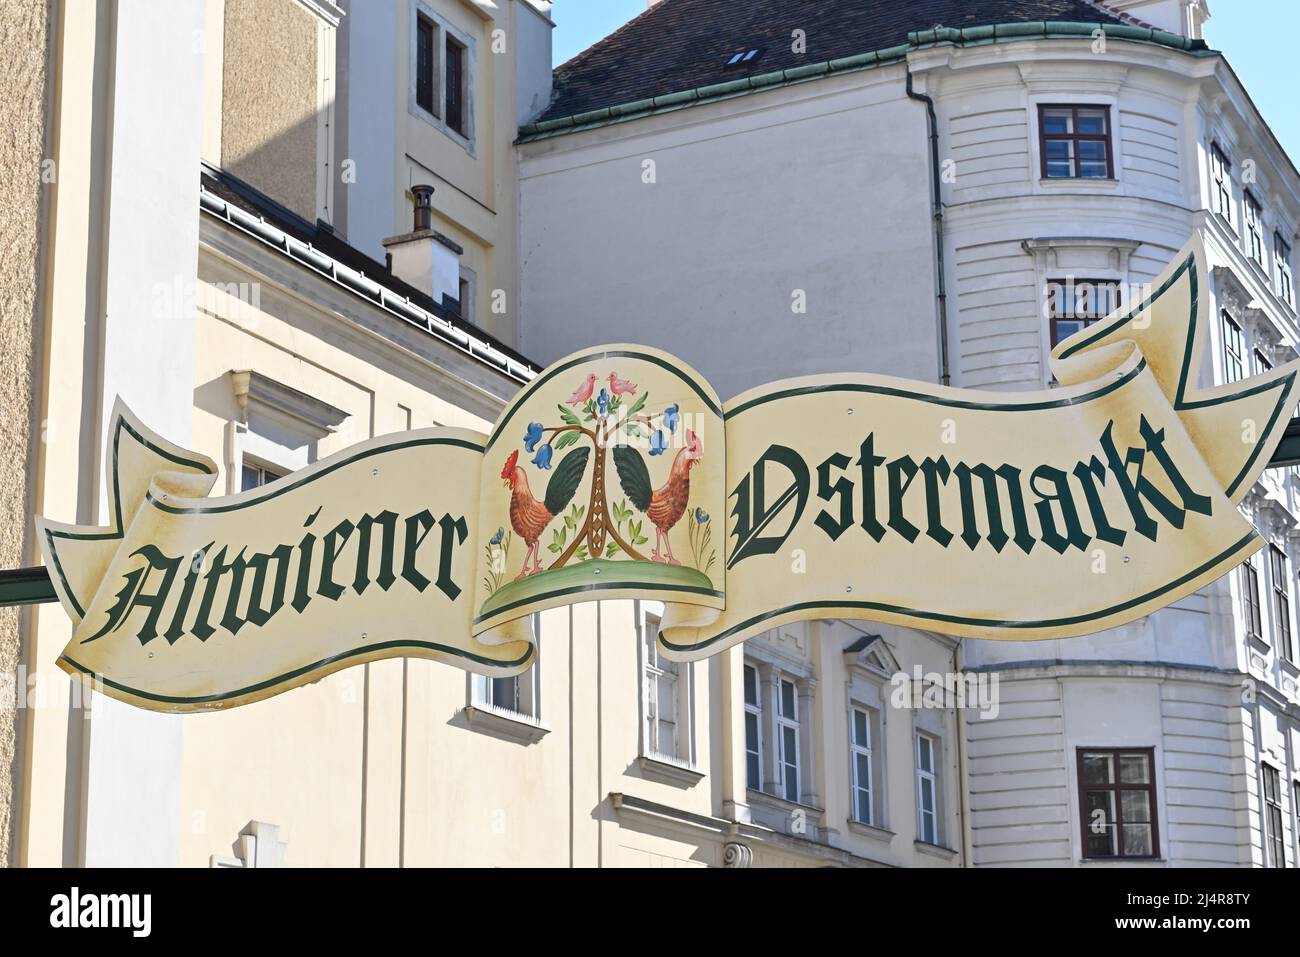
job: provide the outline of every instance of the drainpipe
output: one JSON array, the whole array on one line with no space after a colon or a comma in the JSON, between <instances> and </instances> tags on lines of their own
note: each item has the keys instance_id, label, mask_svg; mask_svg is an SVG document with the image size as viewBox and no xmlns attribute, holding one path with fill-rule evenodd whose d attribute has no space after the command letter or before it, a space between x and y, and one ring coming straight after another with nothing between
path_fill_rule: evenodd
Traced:
<instances>
[{"instance_id":1,"label":"drainpipe","mask_svg":"<svg viewBox=\"0 0 1300 957\"><path fill-rule=\"evenodd\" d=\"M906 78L906 93L909 98L926 104L931 160L931 175L933 191L932 208L933 227L935 239L935 259L937 283L936 303L940 354L940 384L946 386L950 384L950 370L947 319L947 302L944 251L944 227L937 117L933 100L930 96L915 92L913 85L913 76L909 67Z\"/></svg>"}]
</instances>

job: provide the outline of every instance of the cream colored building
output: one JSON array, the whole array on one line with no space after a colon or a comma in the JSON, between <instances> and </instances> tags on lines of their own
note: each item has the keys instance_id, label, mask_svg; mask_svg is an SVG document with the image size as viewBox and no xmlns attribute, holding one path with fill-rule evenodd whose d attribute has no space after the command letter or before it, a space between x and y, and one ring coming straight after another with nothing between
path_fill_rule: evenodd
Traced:
<instances>
[{"instance_id":1,"label":"cream colored building","mask_svg":"<svg viewBox=\"0 0 1300 957\"><path fill-rule=\"evenodd\" d=\"M513 350L518 254L514 133L550 101L549 5L531 0L401 0L393 5L305 0L177 0L163 17L148 0L19 0L6 6L0 36L48 31L49 45L2 69L31 95L5 100L6 167L36 170L47 157L58 174L38 188L3 181L5 216L28 259L0 273L5 310L2 561L5 568L37 564L31 516L90 523L103 520L104 427L116 395L165 437L211 456L224 467L217 495L264 483L371 436L434 424L484 429L536 368ZM352 668L267 701L221 713L175 716L148 713L99 696L85 704L54 663L71 629L56 603L0 610L0 668L19 679L18 705L0 719L0 817L11 864L239 866L957 865L966 861L963 727L947 702L900 708L896 698L960 667L956 642L939 636L830 621L790 627L704 662L677 666L654 655L657 606L601 601L539 615L540 664L519 679L487 681L434 662L398 659Z\"/></svg>"}]
</instances>

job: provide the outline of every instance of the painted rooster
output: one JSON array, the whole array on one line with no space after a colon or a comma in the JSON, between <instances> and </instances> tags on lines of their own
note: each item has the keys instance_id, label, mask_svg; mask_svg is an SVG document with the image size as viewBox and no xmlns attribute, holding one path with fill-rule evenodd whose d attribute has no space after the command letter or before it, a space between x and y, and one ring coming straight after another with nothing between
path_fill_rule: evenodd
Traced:
<instances>
[{"instance_id":1,"label":"painted rooster","mask_svg":"<svg viewBox=\"0 0 1300 957\"><path fill-rule=\"evenodd\" d=\"M504 464L501 475L506 487L511 488L510 522L515 532L528 545L522 569L516 580L541 571L540 550L540 537L553 519L567 507L573 498L584 474L590 450L584 446L564 456L548 483L544 499L540 502L532 493L526 472L518 463L519 451L513 451Z\"/></svg>"},{"instance_id":2,"label":"painted rooster","mask_svg":"<svg viewBox=\"0 0 1300 957\"><path fill-rule=\"evenodd\" d=\"M702 444L694 432L688 429L685 434L686 446L675 455L667 481L658 489L652 491L649 473L643 458L636 450L626 445L614 448L614 459L622 486L633 506L646 515L656 528L656 545L651 556L652 560L675 565L681 564L672 555L669 533L685 512L689 497L689 473L693 465L703 457ZM660 552L661 545L667 555Z\"/></svg>"}]
</instances>

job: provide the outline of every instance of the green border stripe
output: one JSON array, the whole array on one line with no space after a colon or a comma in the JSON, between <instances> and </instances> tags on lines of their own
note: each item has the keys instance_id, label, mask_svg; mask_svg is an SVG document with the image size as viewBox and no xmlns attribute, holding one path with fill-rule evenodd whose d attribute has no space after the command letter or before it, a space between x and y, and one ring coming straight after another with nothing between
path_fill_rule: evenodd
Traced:
<instances>
[{"instance_id":1,"label":"green border stripe","mask_svg":"<svg viewBox=\"0 0 1300 957\"><path fill-rule=\"evenodd\" d=\"M474 625L493 619L506 612L516 608L557 597L576 594L617 589L644 589L648 591L670 591L703 595L722 599L726 598L723 592L690 585L615 581L571 586L523 599L504 605L474 619Z\"/></svg>"},{"instance_id":2,"label":"green border stripe","mask_svg":"<svg viewBox=\"0 0 1300 957\"><path fill-rule=\"evenodd\" d=\"M791 612L819 609L851 608L907 615L922 620L947 623L1015 629L1050 628L1088 622L1126 610L1156 598L1200 576L1250 543L1258 536L1253 529L1239 541L1213 558L1175 580L1145 594L1096 612L1064 618L1022 621L1005 621L950 615L938 612L931 612L878 602L834 600L809 601L788 605L748 619L702 642L694 644L675 644L660 636L667 648L680 651L700 650L768 619Z\"/></svg>"}]
</instances>

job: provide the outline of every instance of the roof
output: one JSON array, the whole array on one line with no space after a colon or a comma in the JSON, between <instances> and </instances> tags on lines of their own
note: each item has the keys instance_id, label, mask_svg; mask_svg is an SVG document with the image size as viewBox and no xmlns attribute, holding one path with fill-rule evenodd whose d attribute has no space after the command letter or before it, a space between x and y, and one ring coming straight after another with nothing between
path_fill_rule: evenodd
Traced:
<instances>
[{"instance_id":1,"label":"roof","mask_svg":"<svg viewBox=\"0 0 1300 957\"><path fill-rule=\"evenodd\" d=\"M378 262L337 236L326 223L312 224L234 175L204 163L200 172L201 201L205 210L216 213L225 204L251 216L254 224L260 221L283 235L273 241L278 248L318 271L328 272L353 291L466 352L517 381L529 381L540 368L508 345L433 300L432 296L395 276L385 264ZM355 282L335 267L360 275ZM291 237L298 245L283 242L283 237ZM254 229L261 239L266 230Z\"/></svg>"},{"instance_id":2,"label":"roof","mask_svg":"<svg viewBox=\"0 0 1300 957\"><path fill-rule=\"evenodd\" d=\"M1157 42L1182 49L1204 49L1204 44L1153 29L1150 25L1108 9L1092 0L799 0L663 0L555 70L551 105L536 121L521 130L523 136L586 123L594 112L608 110L617 118L647 112L641 106L670 96L677 102L686 91L713 92L719 85L749 87L811 77L817 64L823 65L877 51L899 57L910 47L937 42L992 42L997 39L1063 35L1086 36L1099 27L1120 38ZM730 67L727 62L736 54L756 49L762 52L751 60ZM806 49L795 53L792 37L797 29L806 32ZM1019 24L1036 26L1036 30L1000 29Z\"/></svg>"}]
</instances>

